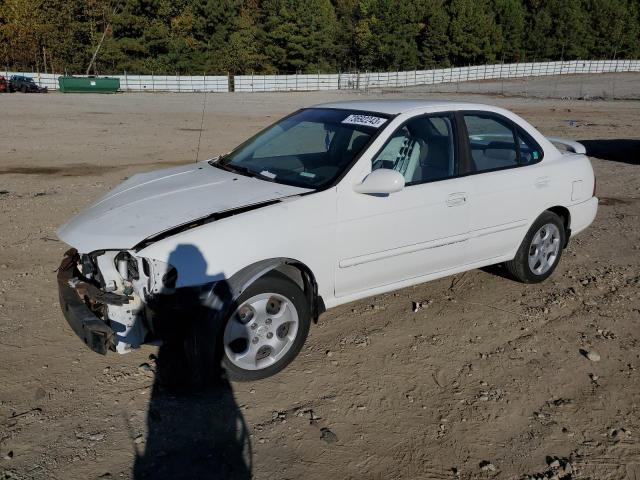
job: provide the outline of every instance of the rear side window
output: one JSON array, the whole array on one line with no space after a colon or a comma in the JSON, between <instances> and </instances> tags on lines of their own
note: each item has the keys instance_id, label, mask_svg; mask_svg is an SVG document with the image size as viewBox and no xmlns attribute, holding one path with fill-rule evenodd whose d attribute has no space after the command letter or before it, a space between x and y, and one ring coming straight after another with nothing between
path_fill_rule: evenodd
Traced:
<instances>
[{"instance_id":1,"label":"rear side window","mask_svg":"<svg viewBox=\"0 0 640 480\"><path fill-rule=\"evenodd\" d=\"M468 133L473 167L476 172L484 171L516 166L518 165L518 157L516 141L511 127L493 118L475 115L465 115L464 117Z\"/></svg>"},{"instance_id":2,"label":"rear side window","mask_svg":"<svg viewBox=\"0 0 640 480\"><path fill-rule=\"evenodd\" d=\"M489 171L537 163L542 157L542 152L535 142L517 127L507 120L494 115L470 114L465 114L464 118L468 135L471 158L471 169L476 172Z\"/></svg>"}]
</instances>

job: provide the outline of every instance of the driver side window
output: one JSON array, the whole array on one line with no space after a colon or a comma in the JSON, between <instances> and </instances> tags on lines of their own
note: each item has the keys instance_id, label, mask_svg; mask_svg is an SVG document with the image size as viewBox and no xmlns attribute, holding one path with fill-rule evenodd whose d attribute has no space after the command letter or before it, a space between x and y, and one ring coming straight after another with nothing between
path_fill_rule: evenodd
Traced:
<instances>
[{"instance_id":1,"label":"driver side window","mask_svg":"<svg viewBox=\"0 0 640 480\"><path fill-rule=\"evenodd\" d=\"M455 152L455 141L453 117L448 114L425 116L412 119L395 131L382 149L374 158L372 164L372 170L383 168L396 170L404 176L406 185L412 185L449 178L457 175L457 166Z\"/></svg>"}]
</instances>

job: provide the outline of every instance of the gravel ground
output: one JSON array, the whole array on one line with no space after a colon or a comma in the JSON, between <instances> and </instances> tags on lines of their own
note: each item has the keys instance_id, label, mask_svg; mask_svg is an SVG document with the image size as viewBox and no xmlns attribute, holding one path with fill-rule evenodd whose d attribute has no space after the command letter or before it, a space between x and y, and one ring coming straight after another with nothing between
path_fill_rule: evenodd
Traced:
<instances>
[{"instance_id":1,"label":"gravel ground","mask_svg":"<svg viewBox=\"0 0 640 480\"><path fill-rule=\"evenodd\" d=\"M541 285L526 286L504 278L499 267L473 271L343 306L323 314L298 359L277 377L254 383L232 384L223 381L213 390L196 394L170 394L155 383L156 349L148 346L126 356L92 354L72 333L59 311L54 272L66 247L54 235L58 225L135 172L195 161L200 128L203 94L29 95L0 95L0 109L4 119L0 143L0 467L0 479L254 478L259 479L396 478L419 479L552 478L633 479L640 476L640 219L640 102L552 100L464 95L465 99L498 104L520 113L545 133L586 141L597 176L601 205L594 225L572 241L553 277ZM199 159L223 153L266 124L300 106L355 96L337 93L208 95ZM384 95L419 97L417 92Z\"/></svg>"}]
</instances>

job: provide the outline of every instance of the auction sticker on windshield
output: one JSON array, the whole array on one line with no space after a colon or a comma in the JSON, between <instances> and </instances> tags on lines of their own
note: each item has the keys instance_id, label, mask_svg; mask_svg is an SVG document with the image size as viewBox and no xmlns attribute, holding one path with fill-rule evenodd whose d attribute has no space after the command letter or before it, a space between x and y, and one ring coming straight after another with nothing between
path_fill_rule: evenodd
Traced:
<instances>
[{"instance_id":1,"label":"auction sticker on windshield","mask_svg":"<svg viewBox=\"0 0 640 480\"><path fill-rule=\"evenodd\" d=\"M344 124L350 124L368 126L372 127L377 128L384 124L388 120L380 117L365 115L361 115L351 114L341 122Z\"/></svg>"}]
</instances>

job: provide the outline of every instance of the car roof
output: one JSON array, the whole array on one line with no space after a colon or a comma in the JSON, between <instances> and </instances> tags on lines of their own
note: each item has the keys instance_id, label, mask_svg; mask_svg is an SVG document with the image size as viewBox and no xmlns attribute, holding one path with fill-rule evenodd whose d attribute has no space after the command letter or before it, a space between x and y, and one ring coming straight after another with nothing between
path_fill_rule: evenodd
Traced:
<instances>
[{"instance_id":1,"label":"car roof","mask_svg":"<svg viewBox=\"0 0 640 480\"><path fill-rule=\"evenodd\" d=\"M477 103L440 100L410 99L375 99L371 100L354 100L333 102L316 105L310 108L327 108L363 111L394 115L417 109L429 109L440 110L444 109L451 110L484 110L495 111L496 107L486 105Z\"/></svg>"}]
</instances>

